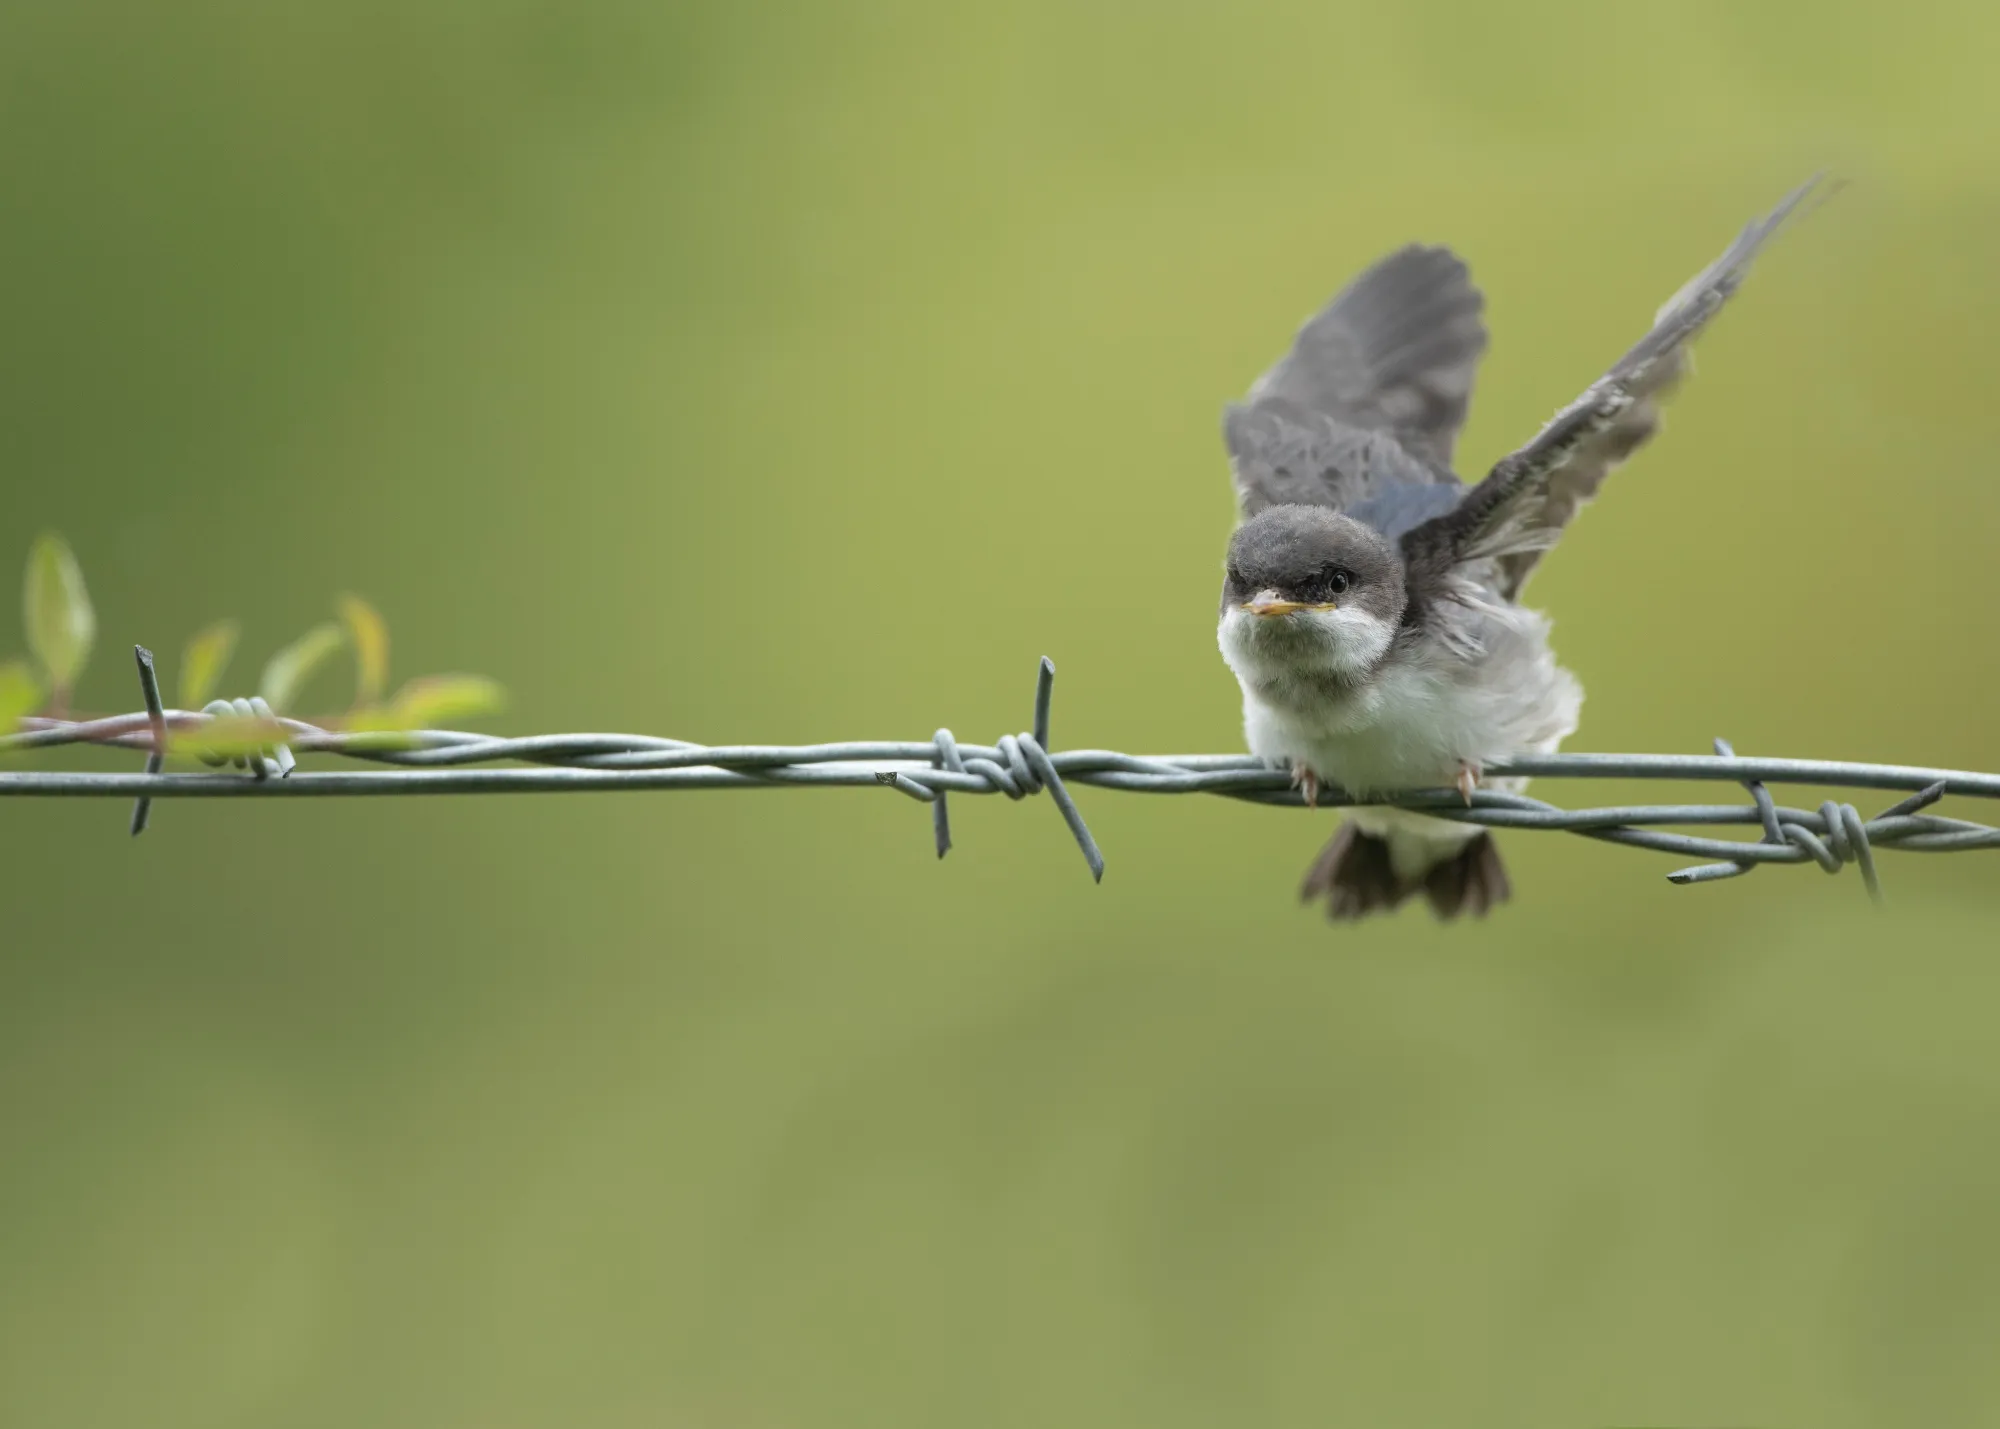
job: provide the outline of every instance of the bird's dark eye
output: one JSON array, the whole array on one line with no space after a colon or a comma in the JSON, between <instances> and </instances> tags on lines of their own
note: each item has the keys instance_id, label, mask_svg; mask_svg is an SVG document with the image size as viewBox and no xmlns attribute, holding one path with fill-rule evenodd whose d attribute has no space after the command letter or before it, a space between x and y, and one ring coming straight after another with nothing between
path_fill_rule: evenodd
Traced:
<instances>
[{"instance_id":1,"label":"bird's dark eye","mask_svg":"<svg viewBox=\"0 0 2000 1429\"><path fill-rule=\"evenodd\" d=\"M1328 600L1343 594L1351 587L1353 580L1352 573L1338 566L1328 566L1317 573L1312 582L1313 594L1319 599Z\"/></svg>"}]
</instances>

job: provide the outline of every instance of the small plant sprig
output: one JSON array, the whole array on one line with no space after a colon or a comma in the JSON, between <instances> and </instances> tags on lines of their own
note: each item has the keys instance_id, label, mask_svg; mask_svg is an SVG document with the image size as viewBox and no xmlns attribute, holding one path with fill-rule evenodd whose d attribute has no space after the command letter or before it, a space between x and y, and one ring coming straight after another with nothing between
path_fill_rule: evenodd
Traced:
<instances>
[{"instance_id":1,"label":"small plant sprig","mask_svg":"<svg viewBox=\"0 0 2000 1429\"><path fill-rule=\"evenodd\" d=\"M451 674L416 677L387 696L390 641L385 621L369 602L349 593L337 599L334 618L318 624L273 654L263 668L257 694L273 713L288 714L310 678L343 651L352 653L355 693L345 714L309 721L323 728L380 733L387 744L400 732L437 727L494 713L505 705L502 687L482 675ZM48 532L33 543L26 566L23 608L29 656L0 661L0 734L12 732L33 715L70 719L70 699L96 639L96 618L79 564L64 538ZM208 625L187 643L178 668L177 705L196 712L211 702L236 652L242 626L226 618ZM256 716L214 719L170 741L169 753L215 762L284 741L284 729Z\"/></svg>"}]
</instances>

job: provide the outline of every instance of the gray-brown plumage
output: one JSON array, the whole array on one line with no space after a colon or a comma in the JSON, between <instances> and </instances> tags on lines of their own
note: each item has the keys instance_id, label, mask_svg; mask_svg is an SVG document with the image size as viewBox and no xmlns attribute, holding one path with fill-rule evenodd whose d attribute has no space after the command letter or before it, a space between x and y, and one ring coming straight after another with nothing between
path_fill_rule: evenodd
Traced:
<instances>
[{"instance_id":1,"label":"gray-brown plumage","mask_svg":"<svg viewBox=\"0 0 2000 1429\"><path fill-rule=\"evenodd\" d=\"M1661 402L1688 368L1688 346L1740 286L1758 252L1818 186L1813 179L1752 225L1659 311L1649 332L1579 397L1471 488L1449 466L1487 340L1480 297L1463 262L1444 248L1407 246L1367 269L1300 330L1290 351L1226 414L1224 428L1241 517L1226 560L1219 643L1244 689L1246 733L1253 752L1289 767L1310 788L1322 781L1360 795L1477 781L1481 767L1521 753L1552 751L1574 728L1582 691L1548 652L1546 621L1518 600L1540 557L1613 471L1659 428ZM1374 805L1354 812L1308 874L1303 891L1343 919L1394 908L1421 890L1440 917L1485 913L1510 893L1493 841L1476 827Z\"/></svg>"},{"instance_id":2,"label":"gray-brown plumage","mask_svg":"<svg viewBox=\"0 0 2000 1429\"><path fill-rule=\"evenodd\" d=\"M1350 508L1386 490L1440 483L1457 488L1449 461L1467 412L1478 362L1489 341L1482 319L1483 297L1471 284L1467 266L1447 249L1411 245L1378 262L1344 289L1299 331L1292 350L1253 386L1245 403L1228 408L1224 427L1242 515L1247 519L1274 505L1303 504Z\"/></svg>"},{"instance_id":3,"label":"gray-brown plumage","mask_svg":"<svg viewBox=\"0 0 2000 1429\"><path fill-rule=\"evenodd\" d=\"M1400 450L1449 474L1455 439L1467 415L1477 363L1487 345L1482 296L1472 284L1467 265L1447 248L1410 245L1382 259L1346 288L1298 332L1292 350L1251 388L1249 407L1271 409L1281 404L1299 411L1324 414L1347 429L1388 435Z\"/></svg>"}]
</instances>

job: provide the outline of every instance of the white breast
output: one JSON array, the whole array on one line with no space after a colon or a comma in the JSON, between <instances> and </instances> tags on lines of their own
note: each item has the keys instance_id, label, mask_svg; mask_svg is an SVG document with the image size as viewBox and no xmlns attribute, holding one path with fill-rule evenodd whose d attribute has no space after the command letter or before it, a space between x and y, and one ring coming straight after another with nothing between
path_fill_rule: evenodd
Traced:
<instances>
[{"instance_id":1,"label":"white breast","mask_svg":"<svg viewBox=\"0 0 2000 1429\"><path fill-rule=\"evenodd\" d=\"M1373 678L1351 689L1296 678L1296 672L1259 668L1267 662L1223 626L1223 651L1244 689L1246 736L1252 753L1275 762L1308 767L1323 780L1360 795L1403 788L1448 786L1456 780L1461 760L1480 767L1512 754L1551 752L1576 726L1583 692L1573 677L1556 665L1548 646L1548 622L1535 611L1495 606L1479 626L1480 651L1467 657L1436 647L1417 657L1392 656Z\"/></svg>"}]
</instances>

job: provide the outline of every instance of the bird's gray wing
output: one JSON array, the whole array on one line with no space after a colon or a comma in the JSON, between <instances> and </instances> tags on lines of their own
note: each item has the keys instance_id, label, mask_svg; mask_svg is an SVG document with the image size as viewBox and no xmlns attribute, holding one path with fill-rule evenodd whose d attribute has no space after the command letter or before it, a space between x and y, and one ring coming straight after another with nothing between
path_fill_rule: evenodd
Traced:
<instances>
[{"instance_id":1,"label":"bird's gray wing","mask_svg":"<svg viewBox=\"0 0 2000 1429\"><path fill-rule=\"evenodd\" d=\"M1226 414L1225 431L1241 515L1246 519L1269 507L1287 504L1320 505L1348 511L1393 487L1447 482L1457 490L1456 479L1427 465L1387 433L1346 425L1325 414L1309 411L1278 399L1233 407Z\"/></svg>"},{"instance_id":2,"label":"bird's gray wing","mask_svg":"<svg viewBox=\"0 0 2000 1429\"><path fill-rule=\"evenodd\" d=\"M1821 183L1817 175L1785 198L1769 215L1747 226L1726 251L1660 308L1650 332L1574 402L1559 412L1526 446L1502 459L1453 511L1417 527L1404 537L1405 555L1415 570L1491 561L1494 586L1503 598L1516 598L1541 555L1596 492L1606 476L1655 433L1660 423L1660 402L1689 368L1689 345L1741 285L1759 251Z\"/></svg>"},{"instance_id":3,"label":"bird's gray wing","mask_svg":"<svg viewBox=\"0 0 2000 1429\"><path fill-rule=\"evenodd\" d=\"M1245 402L1228 409L1224 430L1244 516L1271 505L1302 501L1344 507L1372 493L1384 479L1427 483L1448 479L1453 442L1465 418L1478 361L1487 344L1480 297L1463 262L1446 249L1413 245L1388 255L1352 281L1298 332L1291 350L1254 384Z\"/></svg>"}]
</instances>

